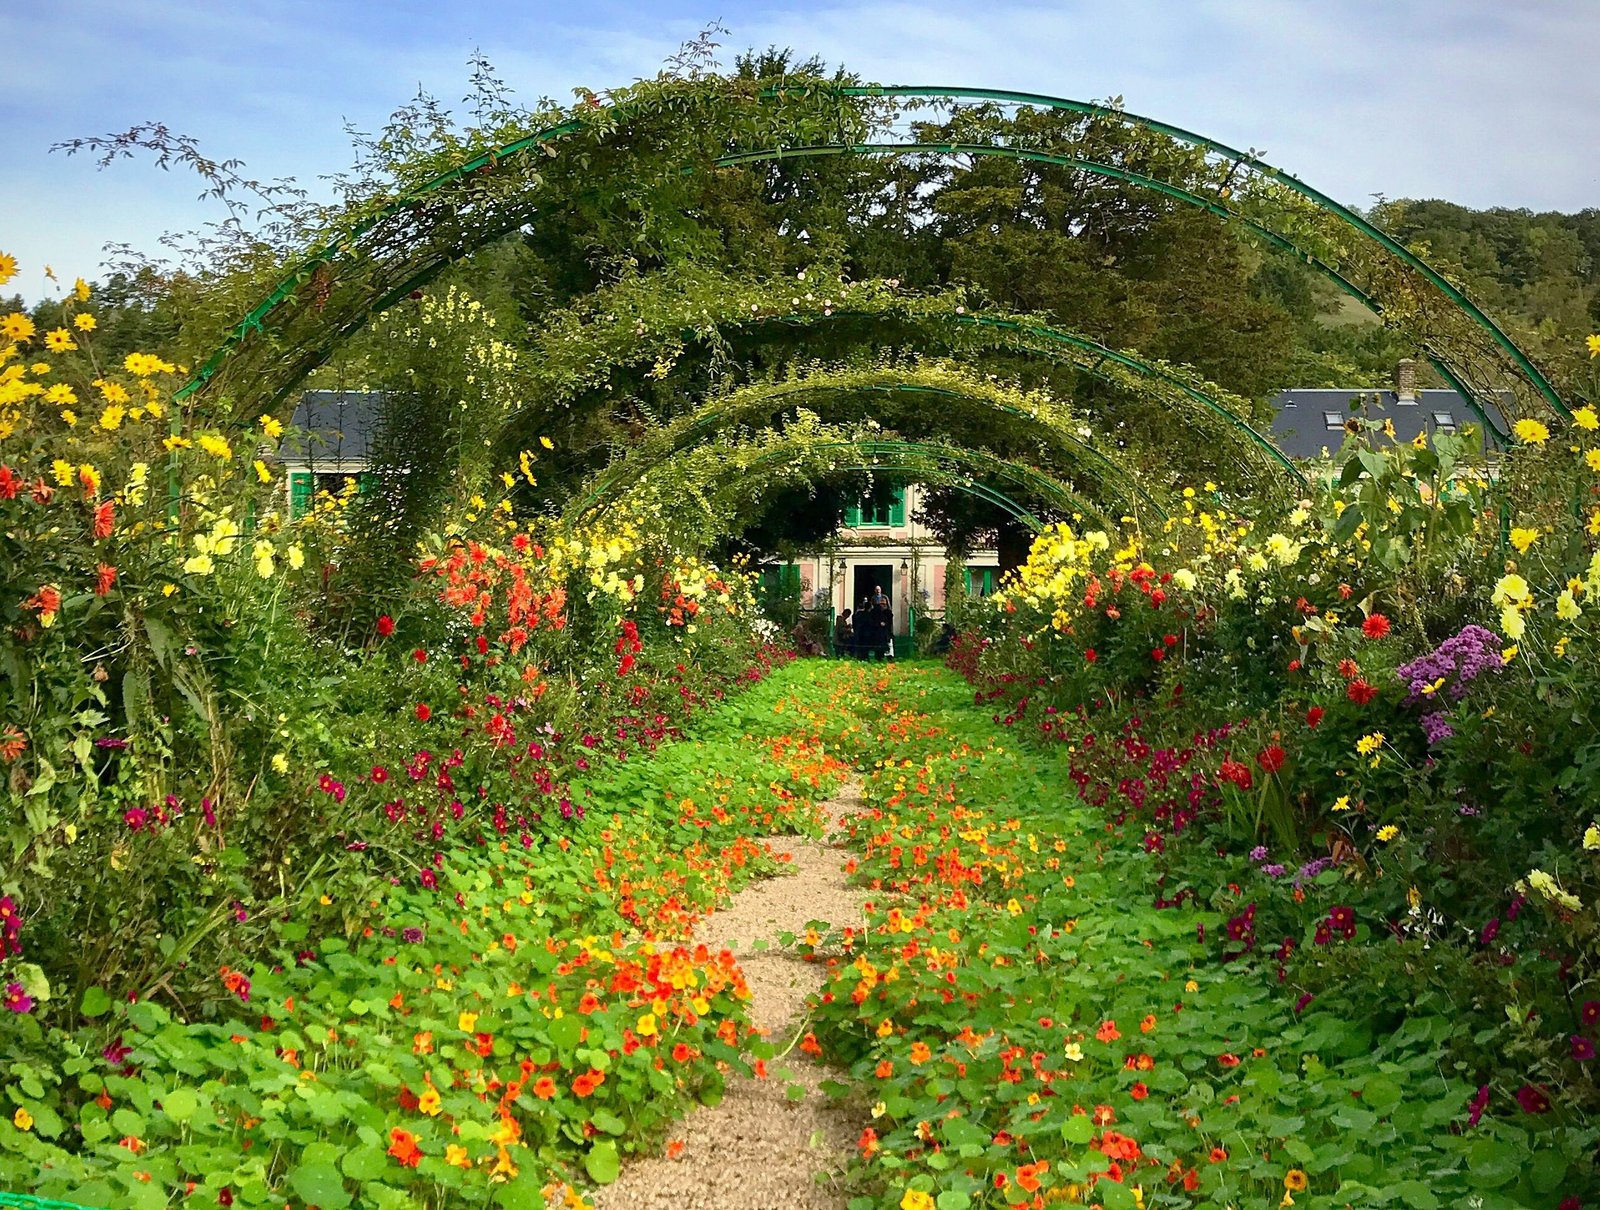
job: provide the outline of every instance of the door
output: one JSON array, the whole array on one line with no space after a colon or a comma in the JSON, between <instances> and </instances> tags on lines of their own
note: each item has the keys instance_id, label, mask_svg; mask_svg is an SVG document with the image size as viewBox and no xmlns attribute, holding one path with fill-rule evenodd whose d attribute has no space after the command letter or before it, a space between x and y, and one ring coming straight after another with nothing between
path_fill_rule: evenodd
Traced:
<instances>
[{"instance_id":1,"label":"door","mask_svg":"<svg viewBox=\"0 0 1600 1210\"><path fill-rule=\"evenodd\" d=\"M894 567L890 564L876 565L858 564L853 568L851 609L856 610L856 633L858 646L868 652L886 652L893 630ZM889 601L888 609L884 611L873 610L870 603L879 589Z\"/></svg>"}]
</instances>

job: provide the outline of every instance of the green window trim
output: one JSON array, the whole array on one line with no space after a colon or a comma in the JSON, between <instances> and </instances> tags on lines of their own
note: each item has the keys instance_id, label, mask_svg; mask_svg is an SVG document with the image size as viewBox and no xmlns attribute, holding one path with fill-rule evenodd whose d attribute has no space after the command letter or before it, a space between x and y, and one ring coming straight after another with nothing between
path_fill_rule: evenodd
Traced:
<instances>
[{"instance_id":1,"label":"green window trim","mask_svg":"<svg viewBox=\"0 0 1600 1210\"><path fill-rule=\"evenodd\" d=\"M879 528L904 526L906 522L906 489L904 485L896 485L892 499L886 507L877 506L869 514L863 509L862 501L858 500L845 509L844 525L849 528Z\"/></svg>"}]
</instances>

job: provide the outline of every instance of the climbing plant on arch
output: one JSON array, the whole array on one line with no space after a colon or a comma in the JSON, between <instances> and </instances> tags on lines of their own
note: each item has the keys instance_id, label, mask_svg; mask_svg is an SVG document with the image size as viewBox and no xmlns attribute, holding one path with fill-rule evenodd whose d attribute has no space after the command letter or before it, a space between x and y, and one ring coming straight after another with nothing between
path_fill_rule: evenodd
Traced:
<instances>
[{"instance_id":1,"label":"climbing plant on arch","mask_svg":"<svg viewBox=\"0 0 1600 1210\"><path fill-rule=\"evenodd\" d=\"M1011 461L1025 453L1056 478L1104 505L1148 519L1166 516L1163 506L1116 450L1101 449L1091 429L1047 393L1026 391L965 371L953 362L915 362L858 367L814 367L781 380L748 384L711 399L618 459L597 478L588 498L603 496L620 485L642 479L651 468L724 433L735 434L791 411L837 423L850 422L869 433L887 430L904 438L930 439Z\"/></svg>"},{"instance_id":2,"label":"climbing plant on arch","mask_svg":"<svg viewBox=\"0 0 1600 1210\"><path fill-rule=\"evenodd\" d=\"M1463 293L1402 246L1349 209L1256 156L1172 125L1088 102L996 90L859 86L797 76L776 87L752 78L708 77L637 84L505 139L498 147L463 147L462 159L424 180L419 172L357 213L235 325L186 390L235 398L234 415L282 399L370 316L417 289L460 256L531 221L567 191L604 198L594 209L612 224L636 222L639 242L677 260L708 253L682 215L695 173L791 157L864 151L944 155L1004 154L1120 180L1237 222L1338 280L1391 325L1409 335L1480 410L1492 400L1513 416L1567 411L1557 391L1526 355ZM880 140L919 109L935 102L958 106L938 142ZM1043 145L1012 143L1017 125L1049 134ZM1041 123L1039 114L1070 116L1067 122Z\"/></svg>"},{"instance_id":3,"label":"climbing plant on arch","mask_svg":"<svg viewBox=\"0 0 1600 1210\"><path fill-rule=\"evenodd\" d=\"M550 318L536 335L536 354L530 358L529 404L506 422L511 430L546 418L553 407L571 405L586 393L606 389L616 368L651 363L653 375L662 376L694 345L708 350L720 371L731 359L730 340L742 333L767 342L786 339L803 350L814 335L832 339L853 328L874 345L943 353L969 361L1002 353L1062 366L1103 382L1115 391L1115 402L1097 401L1083 418L1108 438L1116 427L1132 429L1131 439L1160 449L1159 462L1170 470L1248 478L1253 484L1281 476L1303 479L1290 460L1246 419L1251 405L1185 368L1109 348L1082 335L1052 327L1031 316L972 309L963 290L918 295L881 280L855 282L816 272L794 280L743 281L699 268L687 267L625 280Z\"/></svg>"},{"instance_id":4,"label":"climbing plant on arch","mask_svg":"<svg viewBox=\"0 0 1600 1210\"><path fill-rule=\"evenodd\" d=\"M782 430L767 429L704 442L674 452L631 478L607 477L568 509L561 525L568 531L582 530L615 510L691 544L709 545L759 515L768 496L781 489L812 484L829 477L856 471L954 487L996 505L1031 529L1040 528L1042 512L1082 519L1113 529L1134 521L1045 472L1016 460L944 442L897 440L858 426L828 425L813 413L803 412Z\"/></svg>"}]
</instances>

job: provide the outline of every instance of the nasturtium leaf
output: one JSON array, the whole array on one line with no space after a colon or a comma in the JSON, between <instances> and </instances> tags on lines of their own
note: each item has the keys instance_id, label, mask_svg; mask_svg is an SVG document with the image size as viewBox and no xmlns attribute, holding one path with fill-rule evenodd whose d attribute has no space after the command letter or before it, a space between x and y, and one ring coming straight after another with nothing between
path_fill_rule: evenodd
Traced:
<instances>
[{"instance_id":1,"label":"nasturtium leaf","mask_svg":"<svg viewBox=\"0 0 1600 1210\"><path fill-rule=\"evenodd\" d=\"M562 1051L571 1050L577 1046L581 1035L583 1026L580 1018L570 1015L552 1020L547 1028L552 1045Z\"/></svg>"},{"instance_id":2,"label":"nasturtium leaf","mask_svg":"<svg viewBox=\"0 0 1600 1210\"><path fill-rule=\"evenodd\" d=\"M299 1165L290 1173L289 1184L296 1194L306 1203L318 1206L322 1210L341 1210L351 1204L351 1198L339 1170L327 1163L320 1162Z\"/></svg>"},{"instance_id":3,"label":"nasturtium leaf","mask_svg":"<svg viewBox=\"0 0 1600 1210\"><path fill-rule=\"evenodd\" d=\"M1092 1138L1095 1131L1090 1118L1086 1115L1074 1115L1064 1124L1061 1131L1063 1140L1068 1143L1082 1145L1087 1144Z\"/></svg>"},{"instance_id":4,"label":"nasturtium leaf","mask_svg":"<svg viewBox=\"0 0 1600 1210\"><path fill-rule=\"evenodd\" d=\"M1569 1165L1565 1157L1556 1151L1544 1150L1535 1154L1528 1168L1529 1181L1537 1193L1550 1194L1561 1187L1565 1179Z\"/></svg>"},{"instance_id":5,"label":"nasturtium leaf","mask_svg":"<svg viewBox=\"0 0 1600 1210\"><path fill-rule=\"evenodd\" d=\"M388 1166L384 1151L376 1146L357 1147L346 1153L342 1158L339 1165L345 1176L351 1179L363 1182L377 1179L384 1175Z\"/></svg>"},{"instance_id":6,"label":"nasturtium leaf","mask_svg":"<svg viewBox=\"0 0 1600 1210\"><path fill-rule=\"evenodd\" d=\"M598 1129L608 1134L617 1135L623 1134L627 1128L626 1123L614 1114L604 1110L598 1110L590 1116L591 1123Z\"/></svg>"},{"instance_id":7,"label":"nasturtium leaf","mask_svg":"<svg viewBox=\"0 0 1600 1210\"><path fill-rule=\"evenodd\" d=\"M1399 1085L1387 1077L1380 1075L1367 1080L1362 1090L1362 1101L1370 1109L1381 1114L1392 1108L1402 1100L1403 1092Z\"/></svg>"},{"instance_id":8,"label":"nasturtium leaf","mask_svg":"<svg viewBox=\"0 0 1600 1210\"><path fill-rule=\"evenodd\" d=\"M85 988L80 1005L80 1014L87 1018L96 1018L109 1011L112 1005L111 997L102 989L98 987Z\"/></svg>"},{"instance_id":9,"label":"nasturtium leaf","mask_svg":"<svg viewBox=\"0 0 1600 1210\"><path fill-rule=\"evenodd\" d=\"M176 1122L185 1122L194 1116L199 1106L199 1097L192 1091L185 1088L172 1089L161 1097L161 1108L168 1118Z\"/></svg>"},{"instance_id":10,"label":"nasturtium leaf","mask_svg":"<svg viewBox=\"0 0 1600 1210\"><path fill-rule=\"evenodd\" d=\"M615 1143L605 1140L595 1144L585 1157L585 1169L591 1178L601 1185L609 1184L616 1180L620 1172L620 1160Z\"/></svg>"}]
</instances>

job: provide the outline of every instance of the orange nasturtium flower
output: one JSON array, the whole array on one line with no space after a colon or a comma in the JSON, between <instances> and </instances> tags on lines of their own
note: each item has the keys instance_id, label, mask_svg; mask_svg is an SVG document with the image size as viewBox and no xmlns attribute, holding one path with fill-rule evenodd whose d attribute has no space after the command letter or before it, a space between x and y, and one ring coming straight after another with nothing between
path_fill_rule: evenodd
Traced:
<instances>
[{"instance_id":1,"label":"orange nasturtium flower","mask_svg":"<svg viewBox=\"0 0 1600 1210\"><path fill-rule=\"evenodd\" d=\"M404 1167L416 1167L420 1162L422 1154L414 1134L401 1128L393 1128L390 1133L391 1144L386 1153L397 1159Z\"/></svg>"}]
</instances>

